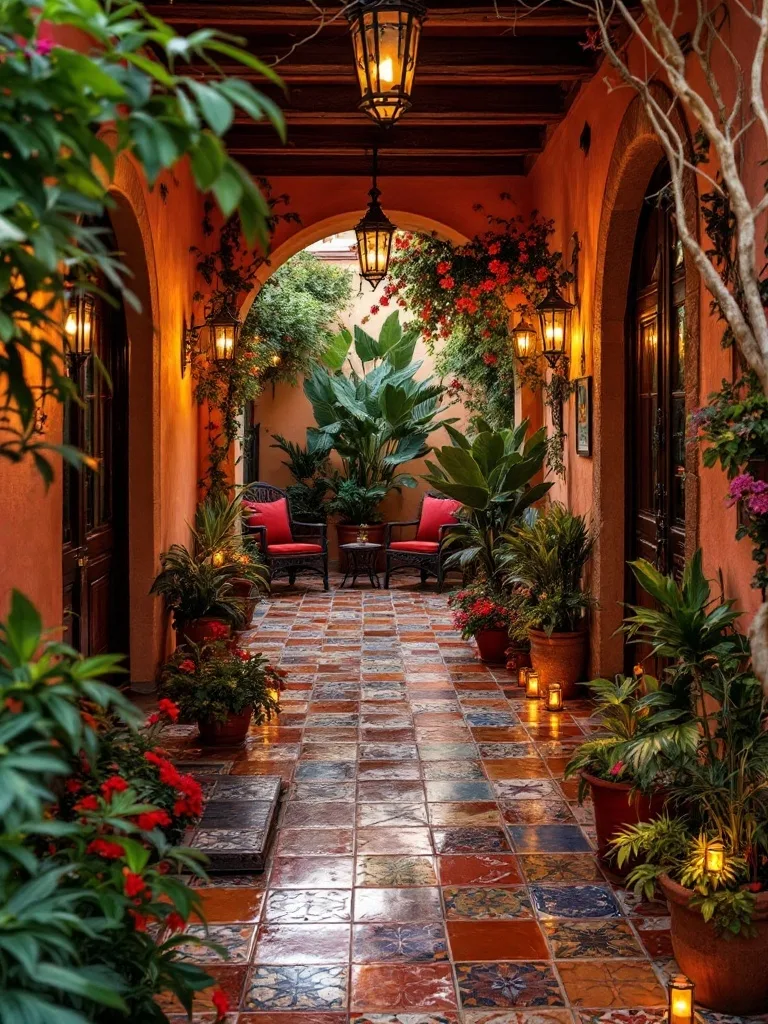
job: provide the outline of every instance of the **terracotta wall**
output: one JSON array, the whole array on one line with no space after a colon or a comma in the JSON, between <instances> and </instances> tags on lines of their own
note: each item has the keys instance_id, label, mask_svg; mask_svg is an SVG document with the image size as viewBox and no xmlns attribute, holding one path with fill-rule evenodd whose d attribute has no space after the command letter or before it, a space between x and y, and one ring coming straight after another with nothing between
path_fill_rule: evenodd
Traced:
<instances>
[{"instance_id":1,"label":"terracotta wall","mask_svg":"<svg viewBox=\"0 0 768 1024\"><path fill-rule=\"evenodd\" d=\"M260 478L281 487L285 487L292 482L291 474L283 464L284 454L271 446L273 434L280 434L295 442L304 443L307 427L315 425L312 407L305 395L300 381L296 388L283 383L263 393L257 405L257 419L260 423ZM413 489L403 488L401 492L392 491L380 508L385 521L409 520L417 517L421 499L428 486L419 478L427 471L423 460L416 460L403 468L419 480L419 486ZM353 300L339 321L351 329L367 315L383 294L384 282L375 291L359 276L357 260L355 255L352 259L333 259L334 264L348 268L353 274ZM434 375L434 359L419 340L413 358L424 363L416 375L420 380ZM363 328L376 338L387 315L392 312L391 308L382 308ZM459 418L458 428L467 423L467 414L461 405L457 405L444 415ZM436 446L450 443L446 431L441 429L431 436L430 443ZM329 532L330 557L333 564L338 555L335 532L332 528ZM408 320L407 310L400 310L402 323ZM340 460L333 454L332 466L340 468ZM359 361L352 355L352 363L360 370Z\"/></svg>"},{"instance_id":2,"label":"terracotta wall","mask_svg":"<svg viewBox=\"0 0 768 1024\"><path fill-rule=\"evenodd\" d=\"M618 602L623 598L624 502L624 412L623 347L626 286L617 289L612 282L628 271L642 197L652 172L663 155L630 89L610 90L600 74L578 96L565 120L557 127L529 176L531 205L556 221L555 246L570 254L572 234L577 231L581 247L579 262L579 306L574 315L571 352L572 376L580 375L582 342L585 346L585 374L593 374L595 387L594 458L577 457L574 448L574 399L564 411L567 434L567 479L553 490L553 495L594 519L599 536L594 568L602 603L593 634L593 670L605 673L621 670L621 640L610 636L622 617ZM759 604L759 595L748 586L752 571L749 541L735 542L736 511L723 505L728 484L720 470L702 468L694 448L689 454L687 485L689 547L702 546L708 575L713 576L722 568L727 593L749 612ZM731 374L732 356L719 345L723 330L709 315L710 295L690 271L686 312L700 310L698 329L689 316L688 410L696 407ZM738 53L746 35L734 10L730 42ZM751 149L745 162L758 184L760 154ZM586 122L591 127L591 146L587 155L580 150L579 139ZM639 67L640 53L636 44L629 50L632 67Z\"/></svg>"}]
</instances>

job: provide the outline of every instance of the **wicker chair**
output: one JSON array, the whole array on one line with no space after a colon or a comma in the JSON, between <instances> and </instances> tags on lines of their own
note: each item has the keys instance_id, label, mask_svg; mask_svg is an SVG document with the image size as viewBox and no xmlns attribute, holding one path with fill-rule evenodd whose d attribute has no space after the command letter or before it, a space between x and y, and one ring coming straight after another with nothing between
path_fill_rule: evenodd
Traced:
<instances>
[{"instance_id":1,"label":"wicker chair","mask_svg":"<svg viewBox=\"0 0 768 1024\"><path fill-rule=\"evenodd\" d=\"M422 585L430 575L436 577L441 593L445 574L444 561L448 553L444 548L444 542L449 531L456 526L454 513L461 509L461 502L430 492L422 498L418 518L410 521L397 521L386 524L385 536L386 566L384 586L388 589L391 575L396 572L418 569ZM416 527L416 537L410 540L392 540L392 532L407 527Z\"/></svg>"},{"instance_id":2,"label":"wicker chair","mask_svg":"<svg viewBox=\"0 0 768 1024\"><path fill-rule=\"evenodd\" d=\"M262 554L271 571L272 579L287 575L290 584L294 583L297 575L304 573L316 573L322 577L325 591L329 589L328 568L327 527L325 523L307 523L295 521L291 516L287 493L279 488L259 481L247 488L243 495L244 513L244 534L257 537Z\"/></svg>"}]
</instances>

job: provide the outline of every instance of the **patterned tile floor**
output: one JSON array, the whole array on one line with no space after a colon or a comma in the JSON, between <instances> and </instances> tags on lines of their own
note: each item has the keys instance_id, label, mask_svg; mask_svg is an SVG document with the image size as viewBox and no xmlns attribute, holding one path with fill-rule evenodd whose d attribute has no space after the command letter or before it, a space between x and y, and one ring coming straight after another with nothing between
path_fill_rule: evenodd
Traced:
<instances>
[{"instance_id":1,"label":"patterned tile floor","mask_svg":"<svg viewBox=\"0 0 768 1024\"><path fill-rule=\"evenodd\" d=\"M181 735L172 741L183 759L227 757L236 776L281 775L285 787L278 830L264 874L220 877L202 889L210 936L230 953L226 963L215 953L190 944L189 957L203 960L231 998L233 1024L457 1024L653 1024L662 1018L667 973L674 969L665 905L643 903L609 883L596 862L590 809L576 804L576 786L561 779L570 752L593 729L587 703L573 703L559 716L524 698L511 673L479 663L474 649L454 632L445 597L407 583L389 591L276 587L274 597L259 609L246 641L289 672L279 722L253 729L244 749L222 752L199 749ZM708 1013L710 1021L727 1024L736 1019ZM206 1022L206 993L195 1004Z\"/></svg>"}]
</instances>

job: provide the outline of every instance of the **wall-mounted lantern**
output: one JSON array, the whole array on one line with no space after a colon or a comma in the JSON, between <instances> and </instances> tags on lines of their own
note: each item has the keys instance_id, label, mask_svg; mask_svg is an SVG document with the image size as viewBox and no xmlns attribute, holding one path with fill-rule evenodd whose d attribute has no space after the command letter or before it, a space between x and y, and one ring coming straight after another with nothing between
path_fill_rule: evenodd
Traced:
<instances>
[{"instance_id":1,"label":"wall-mounted lantern","mask_svg":"<svg viewBox=\"0 0 768 1024\"><path fill-rule=\"evenodd\" d=\"M346 15L350 22L355 62L362 99L359 107L375 121L385 126L394 124L411 106L410 98L416 67L421 30L426 14L426 7L416 0L356 0L346 8Z\"/></svg>"},{"instance_id":2,"label":"wall-mounted lantern","mask_svg":"<svg viewBox=\"0 0 768 1024\"><path fill-rule=\"evenodd\" d=\"M509 333L515 358L523 365L527 363L538 355L538 339L535 327L525 319L525 315L521 315L519 322Z\"/></svg>"},{"instance_id":3,"label":"wall-mounted lantern","mask_svg":"<svg viewBox=\"0 0 768 1024\"><path fill-rule=\"evenodd\" d=\"M543 355L553 370L567 356L570 333L571 316L574 305L562 297L553 280L546 296L536 307L540 324L543 347Z\"/></svg>"},{"instance_id":4,"label":"wall-mounted lantern","mask_svg":"<svg viewBox=\"0 0 768 1024\"><path fill-rule=\"evenodd\" d=\"M210 331L213 348L213 356L217 362L231 362L234 358L241 325L241 321L228 305L223 305L206 321Z\"/></svg>"},{"instance_id":5,"label":"wall-mounted lantern","mask_svg":"<svg viewBox=\"0 0 768 1024\"><path fill-rule=\"evenodd\" d=\"M64 333L66 341L66 354L70 361L76 364L82 363L91 354L93 341L94 301L93 296L81 293L72 298L64 327Z\"/></svg>"}]
</instances>

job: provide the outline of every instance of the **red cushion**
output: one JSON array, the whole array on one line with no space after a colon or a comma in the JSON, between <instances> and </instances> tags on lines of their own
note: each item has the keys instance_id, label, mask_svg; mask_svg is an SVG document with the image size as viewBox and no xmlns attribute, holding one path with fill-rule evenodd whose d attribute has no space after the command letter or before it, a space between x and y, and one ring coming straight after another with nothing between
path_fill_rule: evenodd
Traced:
<instances>
[{"instance_id":1,"label":"red cushion","mask_svg":"<svg viewBox=\"0 0 768 1024\"><path fill-rule=\"evenodd\" d=\"M293 542L286 498L281 498L273 502L262 502L244 501L243 504L247 511L252 513L248 518L247 523L251 526L266 526L266 538L268 544L289 544Z\"/></svg>"},{"instance_id":2,"label":"red cushion","mask_svg":"<svg viewBox=\"0 0 768 1024\"><path fill-rule=\"evenodd\" d=\"M415 540L411 541L401 541L390 543L390 550L394 550L421 553L437 553L439 549L439 545L437 541L424 541Z\"/></svg>"},{"instance_id":3,"label":"red cushion","mask_svg":"<svg viewBox=\"0 0 768 1024\"><path fill-rule=\"evenodd\" d=\"M323 549L321 545L306 543L282 543L278 544L269 544L267 547L267 554L276 556L281 555L304 554L315 554L322 553Z\"/></svg>"},{"instance_id":4,"label":"red cushion","mask_svg":"<svg viewBox=\"0 0 768 1024\"><path fill-rule=\"evenodd\" d=\"M461 502L454 499L433 497L429 495L425 495L422 507L421 516L416 536L418 541L439 541L439 527L457 523L454 515L462 506Z\"/></svg>"}]
</instances>

